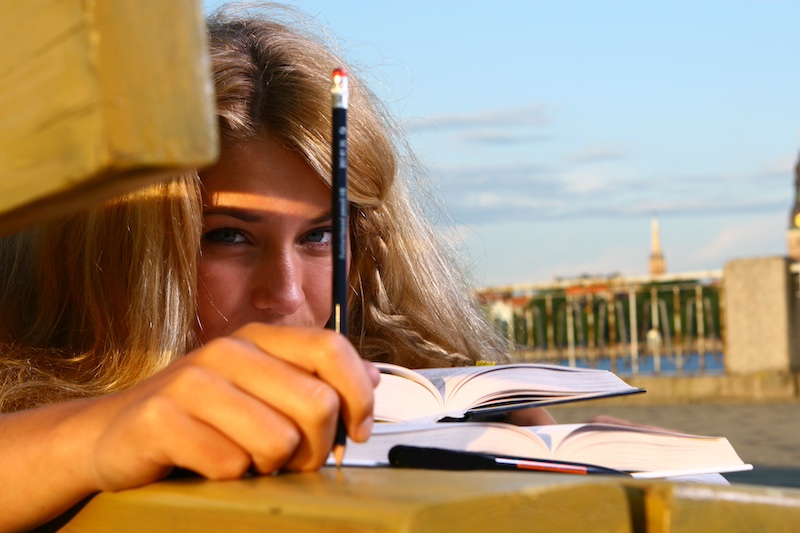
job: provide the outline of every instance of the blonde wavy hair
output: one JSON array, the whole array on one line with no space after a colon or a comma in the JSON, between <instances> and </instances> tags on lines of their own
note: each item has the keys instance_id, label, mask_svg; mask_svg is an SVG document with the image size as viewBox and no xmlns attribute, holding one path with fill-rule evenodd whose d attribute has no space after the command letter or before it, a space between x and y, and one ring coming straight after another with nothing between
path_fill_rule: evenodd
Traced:
<instances>
[{"instance_id":1,"label":"blonde wavy hair","mask_svg":"<svg viewBox=\"0 0 800 533\"><path fill-rule=\"evenodd\" d=\"M106 393L133 385L196 346L196 275L202 222L199 178L195 174L188 174L57 222L0 240L0 319L0 341L5 341L0 359L0 409L7 411L67 398ZM479 360L504 361L504 346L471 295L469 284L412 195L409 185L418 173L397 129L351 70L348 131L352 253L349 308L350 338L363 357L415 367L469 365ZM222 143L260 138L267 131L301 154L324 182L330 186L331 145L330 74L334 68L346 66L295 11L263 7L254 11L222 9L207 19Z\"/></svg>"},{"instance_id":2,"label":"blonde wavy hair","mask_svg":"<svg viewBox=\"0 0 800 533\"><path fill-rule=\"evenodd\" d=\"M194 199L199 193L196 176L186 175L110 201L105 205L0 240L0 411L10 411L51 402L112 392L129 387L160 369L194 345L196 263L199 254L201 207Z\"/></svg>"}]
</instances>

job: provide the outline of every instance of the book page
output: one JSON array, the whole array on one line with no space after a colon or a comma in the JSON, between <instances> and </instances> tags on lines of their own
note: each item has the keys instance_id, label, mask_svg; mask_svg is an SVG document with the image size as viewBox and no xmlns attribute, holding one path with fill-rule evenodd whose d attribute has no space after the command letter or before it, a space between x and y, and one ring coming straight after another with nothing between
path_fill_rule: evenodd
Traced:
<instances>
[{"instance_id":1,"label":"book page","mask_svg":"<svg viewBox=\"0 0 800 533\"><path fill-rule=\"evenodd\" d=\"M727 471L743 468L744 464L727 439L720 437L694 435L655 429L605 424L582 424L555 445L554 456L559 459L571 461L578 459L585 462L633 472L643 472L670 471L670 475L679 472L690 472L694 473Z\"/></svg>"},{"instance_id":2,"label":"book page","mask_svg":"<svg viewBox=\"0 0 800 533\"><path fill-rule=\"evenodd\" d=\"M510 364L506 365L417 370L419 374L437 383L438 388L444 390L445 408L448 416L476 409L499 408L520 403L542 402L574 396L589 397L641 392L626 383L614 374L604 370L588 369L542 364Z\"/></svg>"},{"instance_id":3,"label":"book page","mask_svg":"<svg viewBox=\"0 0 800 533\"><path fill-rule=\"evenodd\" d=\"M549 450L556 450L555 454L564 440L568 438L573 432L585 426L585 424L551 424L553 425L533 426L525 427L525 430L534 433L542 440L547 443Z\"/></svg>"},{"instance_id":4,"label":"book page","mask_svg":"<svg viewBox=\"0 0 800 533\"><path fill-rule=\"evenodd\" d=\"M394 446L400 444L512 455L523 455L529 457L547 458L551 455L546 442L525 428L501 423L478 423L400 424L383 423L375 425L370 439L363 443L348 441L345 464L360 465L388 465L388 451Z\"/></svg>"},{"instance_id":5,"label":"book page","mask_svg":"<svg viewBox=\"0 0 800 533\"><path fill-rule=\"evenodd\" d=\"M396 365L385 363L375 363L381 374L381 379L375 391L376 399L375 413L377 421L388 422L434 422L441 418L444 410L444 402L442 394L430 381L415 371Z\"/></svg>"},{"instance_id":6,"label":"book page","mask_svg":"<svg viewBox=\"0 0 800 533\"><path fill-rule=\"evenodd\" d=\"M430 375L426 375L422 372L427 372L427 370L414 370L401 366L388 363L374 363L382 374L395 375L410 380L423 386L439 397L444 400L446 391L443 380L438 377L441 372L435 372ZM447 368L441 369L434 369L443 371L454 370Z\"/></svg>"}]
</instances>

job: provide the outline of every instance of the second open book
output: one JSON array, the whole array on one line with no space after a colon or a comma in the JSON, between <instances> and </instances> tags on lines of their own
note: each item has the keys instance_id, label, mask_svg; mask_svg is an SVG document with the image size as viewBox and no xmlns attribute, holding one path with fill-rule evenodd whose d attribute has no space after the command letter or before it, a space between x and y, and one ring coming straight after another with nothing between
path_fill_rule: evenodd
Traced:
<instances>
[{"instance_id":1,"label":"second open book","mask_svg":"<svg viewBox=\"0 0 800 533\"><path fill-rule=\"evenodd\" d=\"M398 444L479 452L496 455L584 463L630 472L637 478L661 478L747 470L753 468L741 460L727 439L686 434L655 429L604 424L562 424L524 427L494 422L467 422L430 424L384 423L375 424L372 437L365 443L348 443L344 464L354 466L389 466L388 453L392 447Z\"/></svg>"}]
</instances>

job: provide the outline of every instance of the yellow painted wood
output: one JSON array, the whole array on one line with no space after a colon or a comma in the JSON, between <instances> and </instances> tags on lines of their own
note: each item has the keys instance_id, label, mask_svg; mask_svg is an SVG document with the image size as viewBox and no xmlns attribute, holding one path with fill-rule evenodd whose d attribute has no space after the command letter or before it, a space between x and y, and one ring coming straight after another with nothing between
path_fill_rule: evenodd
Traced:
<instances>
[{"instance_id":1,"label":"yellow painted wood","mask_svg":"<svg viewBox=\"0 0 800 533\"><path fill-rule=\"evenodd\" d=\"M4 0L0 25L5 44L0 51L0 233L6 233L159 179L180 169L208 164L217 157L218 143L201 0Z\"/></svg>"},{"instance_id":2,"label":"yellow painted wood","mask_svg":"<svg viewBox=\"0 0 800 533\"><path fill-rule=\"evenodd\" d=\"M750 533L754 532L793 533L800 530L800 490L774 487L756 487L740 485L728 486L714 486L695 484L654 483L643 486L646 521L646 532L651 533Z\"/></svg>"},{"instance_id":3,"label":"yellow painted wood","mask_svg":"<svg viewBox=\"0 0 800 533\"><path fill-rule=\"evenodd\" d=\"M230 482L209 482L198 479L168 480L135 490L97 495L61 530L68 533L109 532L122 533L147 531L152 533L181 531L242 533L283 531L304 533L321 532L490 532L557 531L561 533L608 532L631 532L629 502L624 487L611 477L489 472L450 472L383 469L327 468L317 473L295 474L252 478Z\"/></svg>"}]
</instances>

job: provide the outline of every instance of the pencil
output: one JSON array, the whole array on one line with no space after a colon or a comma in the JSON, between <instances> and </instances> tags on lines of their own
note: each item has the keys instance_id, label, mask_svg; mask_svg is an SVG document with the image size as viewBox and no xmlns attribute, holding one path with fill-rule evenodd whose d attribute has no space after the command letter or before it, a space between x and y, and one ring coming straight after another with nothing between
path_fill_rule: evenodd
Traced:
<instances>
[{"instance_id":1,"label":"pencil","mask_svg":"<svg viewBox=\"0 0 800 533\"><path fill-rule=\"evenodd\" d=\"M332 288L333 300L333 328L337 332L347 336L347 278L348 222L349 201L348 194L347 122L348 94L348 78L344 69L338 68L333 70L331 94L332 104L332 198L333 278ZM337 467L341 466L345 451L347 433L341 414L338 420L333 452Z\"/></svg>"}]
</instances>

